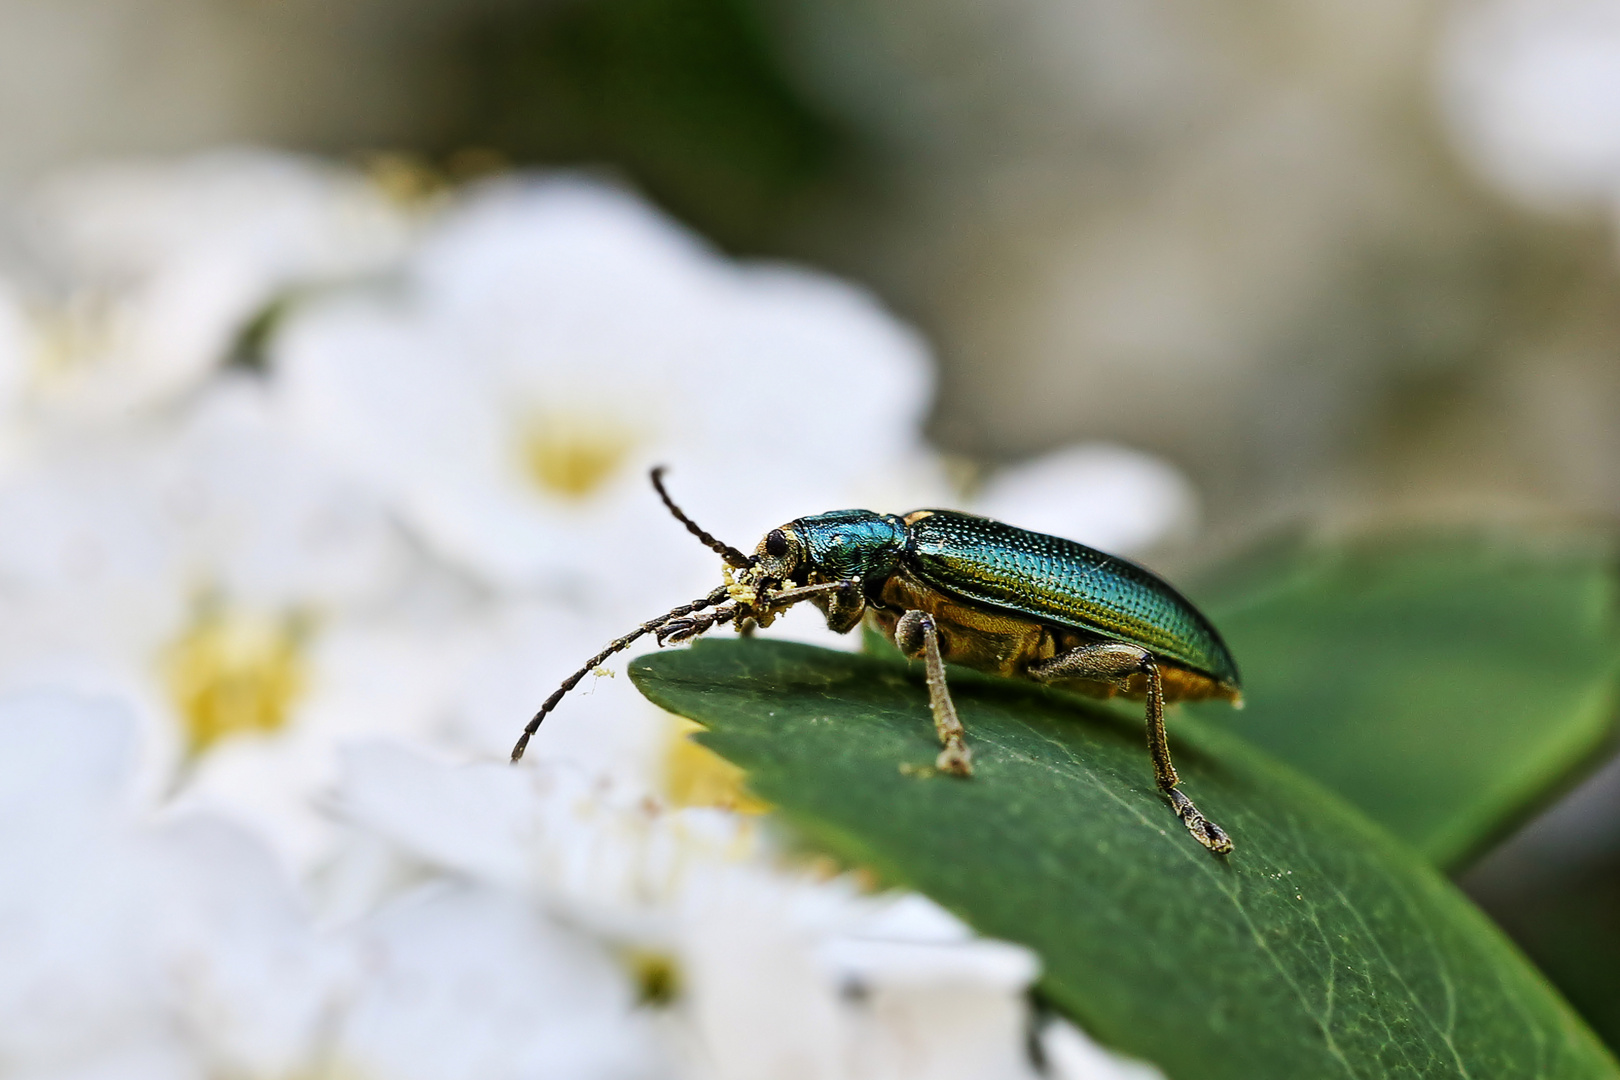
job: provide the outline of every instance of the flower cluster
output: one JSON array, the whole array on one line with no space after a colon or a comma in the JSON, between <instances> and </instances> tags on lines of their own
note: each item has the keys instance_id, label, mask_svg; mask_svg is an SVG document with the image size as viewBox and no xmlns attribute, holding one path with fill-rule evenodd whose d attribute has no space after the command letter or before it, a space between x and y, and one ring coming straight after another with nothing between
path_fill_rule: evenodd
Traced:
<instances>
[{"instance_id":1,"label":"flower cluster","mask_svg":"<svg viewBox=\"0 0 1620 1080\"><path fill-rule=\"evenodd\" d=\"M0 1059L16 1077L695 1078L1153 1077L1028 1004L1039 963L1026 949L980 938L925 898L871 888L782 844L728 768L618 678L588 679L514 769L503 757L535 704L603 641L716 583L715 561L667 518L643 478L659 462L705 526L741 545L792 516L846 505L895 510L960 499L920 432L933 377L925 345L859 290L799 269L726 260L626 192L572 177L505 177L467 188L384 184L362 172L267 152L231 151L184 160L98 167L48 181L21 203L0 289L0 946ZM1139 547L1187 523L1192 502L1179 475L1125 450L1084 446L989 478L976 495L984 511L1114 548ZM803 613L783 633L840 643Z\"/></svg>"}]
</instances>

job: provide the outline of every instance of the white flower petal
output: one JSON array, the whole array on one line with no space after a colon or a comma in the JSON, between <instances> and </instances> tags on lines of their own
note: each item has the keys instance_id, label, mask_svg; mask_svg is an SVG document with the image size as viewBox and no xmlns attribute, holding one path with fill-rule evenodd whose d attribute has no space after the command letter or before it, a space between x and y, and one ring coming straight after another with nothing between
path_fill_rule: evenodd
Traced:
<instances>
[{"instance_id":1,"label":"white flower petal","mask_svg":"<svg viewBox=\"0 0 1620 1080\"><path fill-rule=\"evenodd\" d=\"M1047 1062L1051 1080L1162 1080L1163 1074L1151 1065L1119 1055L1101 1046L1065 1020L1054 1020L1044 1026L1039 1035L1043 1056Z\"/></svg>"},{"instance_id":2,"label":"white flower petal","mask_svg":"<svg viewBox=\"0 0 1620 1080\"><path fill-rule=\"evenodd\" d=\"M1192 525L1196 518L1196 499L1190 484L1174 466L1152 456L1105 443L1067 447L994 474L973 502L973 511L1026 529L1061 536L1114 554L1141 551Z\"/></svg>"},{"instance_id":3,"label":"white flower petal","mask_svg":"<svg viewBox=\"0 0 1620 1080\"><path fill-rule=\"evenodd\" d=\"M1038 1080L1023 1044L1028 1023L1027 1007L1022 993L948 983L880 988L867 995L850 1049L850 1063L846 1076L874 1080L900 1077L933 1080Z\"/></svg>"},{"instance_id":4,"label":"white flower petal","mask_svg":"<svg viewBox=\"0 0 1620 1080\"><path fill-rule=\"evenodd\" d=\"M19 294L10 283L0 279L0 420L9 420L13 411L17 408L26 385L27 370L35 347L31 328Z\"/></svg>"},{"instance_id":5,"label":"white flower petal","mask_svg":"<svg viewBox=\"0 0 1620 1080\"><path fill-rule=\"evenodd\" d=\"M732 902L703 912L683 936L682 967L689 994L686 1005L716 1080L742 1080L765 1076L794 1080L834 1080L846 1074L848 1026L836 979L816 959L806 934L770 909Z\"/></svg>"},{"instance_id":6,"label":"white flower petal","mask_svg":"<svg viewBox=\"0 0 1620 1080\"><path fill-rule=\"evenodd\" d=\"M170 1076L219 1069L262 1075L288 1073L309 1056L342 965L342 950L319 949L274 861L250 838L222 824L197 818L157 827L129 800L131 719L120 709L61 697L32 696L0 700L0 743L8 751L0 798L7 813L0 830L0 952L0 1055L18 1075L138 1075L153 1062L179 1057Z\"/></svg>"},{"instance_id":7,"label":"white flower petal","mask_svg":"<svg viewBox=\"0 0 1620 1080\"><path fill-rule=\"evenodd\" d=\"M646 1016L633 1011L633 991L626 974L599 946L555 926L516 896L470 887L440 887L405 898L374 919L363 934L368 971L337 1039L336 1056L362 1075L408 1080L458 1080L467 1076L503 1080L543 1076L582 1080L627 1080L658 1075L656 1050Z\"/></svg>"},{"instance_id":8,"label":"white flower petal","mask_svg":"<svg viewBox=\"0 0 1620 1080\"><path fill-rule=\"evenodd\" d=\"M1458 8L1446 39L1442 67L1442 94L1448 118L1462 146L1488 178L1532 205L1551 208L1608 204L1620 190L1620 9L1607 0L1494 0Z\"/></svg>"},{"instance_id":9,"label":"white flower petal","mask_svg":"<svg viewBox=\"0 0 1620 1080\"><path fill-rule=\"evenodd\" d=\"M505 182L476 191L427 238L402 293L349 298L297 314L276 341L274 361L290 406L312 436L398 497L424 535L444 553L498 583L541 587L613 608L665 581L690 581L696 552L646 489L646 468L661 461L676 467L678 494L711 529L742 546L788 518L895 495L922 475L919 426L932 386L922 343L857 290L802 271L728 263L624 193L575 180Z\"/></svg>"},{"instance_id":10,"label":"white flower petal","mask_svg":"<svg viewBox=\"0 0 1620 1080\"><path fill-rule=\"evenodd\" d=\"M289 289L305 289L378 271L400 255L413 227L409 217L359 174L287 154L243 149L210 152L187 158L87 165L45 179L29 201L30 238L40 258L58 279L62 354L35 388L41 406L73 415L103 418L175 397L222 363L246 323Z\"/></svg>"},{"instance_id":11,"label":"white flower petal","mask_svg":"<svg viewBox=\"0 0 1620 1080\"><path fill-rule=\"evenodd\" d=\"M125 711L111 701L78 699L56 692L36 691L0 697L0 837L38 824L31 817L40 808L76 816L88 814L100 817L111 813L132 796L126 786L133 750L133 728Z\"/></svg>"}]
</instances>

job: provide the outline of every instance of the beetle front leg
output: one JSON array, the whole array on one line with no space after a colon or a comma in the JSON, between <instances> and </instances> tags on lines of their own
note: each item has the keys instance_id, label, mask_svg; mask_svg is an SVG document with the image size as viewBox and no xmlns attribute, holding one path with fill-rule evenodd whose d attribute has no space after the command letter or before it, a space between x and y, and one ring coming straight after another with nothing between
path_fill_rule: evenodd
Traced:
<instances>
[{"instance_id":1,"label":"beetle front leg","mask_svg":"<svg viewBox=\"0 0 1620 1080\"><path fill-rule=\"evenodd\" d=\"M736 618L743 610L736 602L730 602L706 611L698 611L684 617L668 620L654 632L658 646L685 643L705 633L716 624L723 624Z\"/></svg>"},{"instance_id":2,"label":"beetle front leg","mask_svg":"<svg viewBox=\"0 0 1620 1080\"><path fill-rule=\"evenodd\" d=\"M936 766L940 771L963 777L972 776L971 753L965 742L965 733L948 690L938 630L934 619L923 611L909 610L899 619L894 631L894 640L901 653L912 659L924 658L931 706L937 732L943 748L936 760Z\"/></svg>"},{"instance_id":3,"label":"beetle front leg","mask_svg":"<svg viewBox=\"0 0 1620 1080\"><path fill-rule=\"evenodd\" d=\"M1118 684L1137 672L1145 674L1147 687L1147 738L1158 787L1170 801L1177 815L1196 839L1213 853L1226 854L1233 850L1232 841L1218 825L1208 820L1178 788L1179 778L1171 760L1164 722L1164 697L1162 680L1157 663L1145 650L1123 643L1105 642L1079 647L1045 661L1029 665L1026 672L1034 679L1044 682L1069 679Z\"/></svg>"}]
</instances>

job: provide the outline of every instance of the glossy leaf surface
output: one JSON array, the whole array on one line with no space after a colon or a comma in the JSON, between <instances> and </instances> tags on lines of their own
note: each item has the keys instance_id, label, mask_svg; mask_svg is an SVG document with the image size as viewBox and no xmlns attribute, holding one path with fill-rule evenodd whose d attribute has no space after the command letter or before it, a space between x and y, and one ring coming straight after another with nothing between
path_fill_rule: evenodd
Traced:
<instances>
[{"instance_id":1,"label":"glossy leaf surface","mask_svg":"<svg viewBox=\"0 0 1620 1080\"><path fill-rule=\"evenodd\" d=\"M1429 866L1339 801L1231 736L1186 719L1171 732L1187 792L1234 837L1238 850L1226 860L1209 855L1189 837L1154 788L1139 725L1066 694L952 669L956 697L976 751L977 775L966 782L928 773L936 749L921 675L893 662L766 640L713 642L640 658L631 676L655 703L705 724L702 741L746 770L750 785L816 845L935 898L984 933L1030 945L1045 960L1044 993L1101 1039L1158 1064L1175 1080L1360 1077L1611 1077L1620 1075L1604 1050L1494 927Z\"/></svg>"},{"instance_id":2,"label":"glossy leaf surface","mask_svg":"<svg viewBox=\"0 0 1620 1080\"><path fill-rule=\"evenodd\" d=\"M1513 824L1609 747L1616 714L1616 663L1620 658L1616 576L1611 548L1590 536L1543 539L1473 535L1388 539L1279 552L1216 576L1194 594L1222 632L1243 671L1247 708L1241 712L1199 707L1200 716L1245 738L1343 796L1391 832L1444 866L1455 865Z\"/></svg>"}]
</instances>

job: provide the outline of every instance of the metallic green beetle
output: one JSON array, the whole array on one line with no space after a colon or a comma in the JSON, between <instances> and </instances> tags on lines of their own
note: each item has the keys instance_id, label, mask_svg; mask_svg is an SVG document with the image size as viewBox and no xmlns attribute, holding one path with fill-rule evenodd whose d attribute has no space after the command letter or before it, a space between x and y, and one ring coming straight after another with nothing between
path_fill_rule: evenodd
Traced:
<instances>
[{"instance_id":1,"label":"metallic green beetle","mask_svg":"<svg viewBox=\"0 0 1620 1080\"><path fill-rule=\"evenodd\" d=\"M942 746L936 768L947 774L970 777L972 755L946 683L945 660L1001 675L1051 683L1102 698L1118 694L1146 702L1148 745L1158 786L1193 836L1215 854L1231 852L1232 840L1179 790L1163 722L1166 702L1223 698L1241 707L1240 675L1230 653L1211 623L1171 586L1141 567L1068 540L949 510L917 510L903 516L851 509L799 518L767 533L752 557L717 540L683 513L663 488L660 468L652 471L652 482L671 513L727 563L725 584L612 642L557 688L527 725L511 756L517 762L543 719L589 671L649 632L661 644L687 641L722 623L768 626L782 611L806 599L821 609L831 630L849 632L865 618L892 639L904 656L924 659L934 721Z\"/></svg>"}]
</instances>

